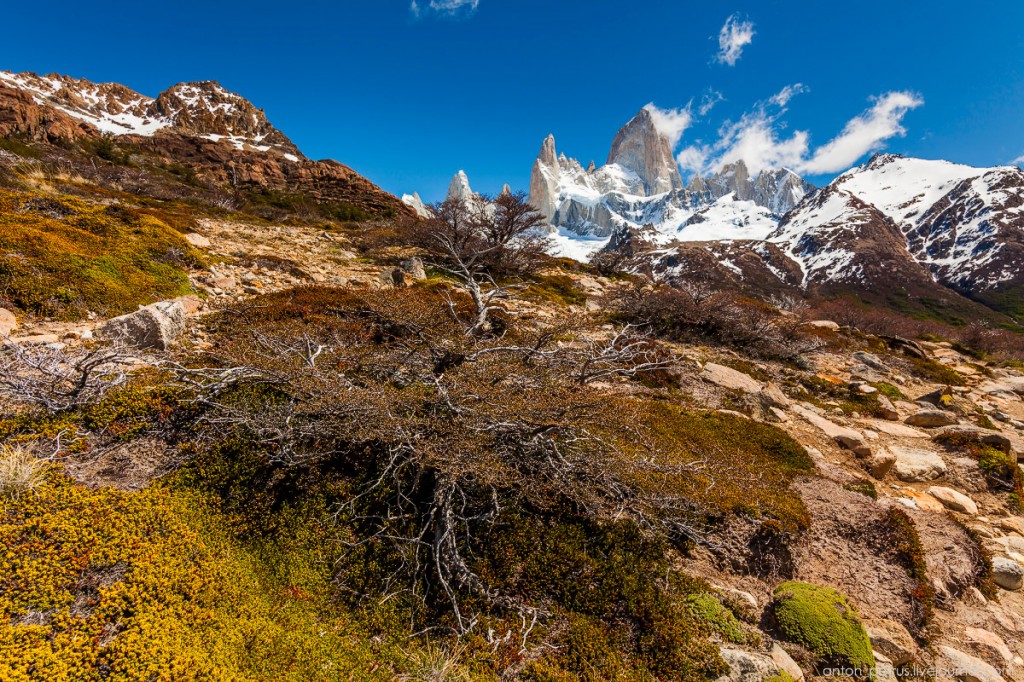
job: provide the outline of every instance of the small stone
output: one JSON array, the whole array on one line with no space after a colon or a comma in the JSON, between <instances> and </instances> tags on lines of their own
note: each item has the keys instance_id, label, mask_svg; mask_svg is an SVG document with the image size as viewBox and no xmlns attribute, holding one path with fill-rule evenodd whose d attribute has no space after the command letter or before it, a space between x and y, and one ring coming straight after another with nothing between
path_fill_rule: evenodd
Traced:
<instances>
[{"instance_id":1,"label":"small stone","mask_svg":"<svg viewBox=\"0 0 1024 682\"><path fill-rule=\"evenodd\" d=\"M941 502L945 507L956 511L974 516L978 515L978 509L976 503L969 497L959 492L947 487L933 486L927 492Z\"/></svg>"},{"instance_id":2,"label":"small stone","mask_svg":"<svg viewBox=\"0 0 1024 682\"><path fill-rule=\"evenodd\" d=\"M785 650L776 642L772 648L770 655L773 661L778 667L778 668L786 673L797 682L804 679L804 674L801 668Z\"/></svg>"},{"instance_id":3,"label":"small stone","mask_svg":"<svg viewBox=\"0 0 1024 682\"><path fill-rule=\"evenodd\" d=\"M883 480L892 469L896 462L896 458L892 453L883 450L877 453L869 460L867 468L872 477L878 480Z\"/></svg>"}]
</instances>

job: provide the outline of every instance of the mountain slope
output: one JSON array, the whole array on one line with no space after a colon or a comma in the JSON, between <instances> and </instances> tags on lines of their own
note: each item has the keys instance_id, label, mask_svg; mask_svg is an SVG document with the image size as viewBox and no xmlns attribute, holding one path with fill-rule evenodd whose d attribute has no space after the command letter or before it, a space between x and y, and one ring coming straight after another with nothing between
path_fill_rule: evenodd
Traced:
<instances>
[{"instance_id":1,"label":"mountain slope","mask_svg":"<svg viewBox=\"0 0 1024 682\"><path fill-rule=\"evenodd\" d=\"M289 215L344 220L379 218L414 214L396 197L384 191L348 167L334 161L311 161L249 101L212 81L176 84L153 99L116 83L98 84L68 76L0 73L0 141L7 139L8 158L0 158L0 164L14 165L27 158L48 167L60 167L92 181L117 185L134 193L161 198L191 198L277 217Z\"/></svg>"}]
</instances>

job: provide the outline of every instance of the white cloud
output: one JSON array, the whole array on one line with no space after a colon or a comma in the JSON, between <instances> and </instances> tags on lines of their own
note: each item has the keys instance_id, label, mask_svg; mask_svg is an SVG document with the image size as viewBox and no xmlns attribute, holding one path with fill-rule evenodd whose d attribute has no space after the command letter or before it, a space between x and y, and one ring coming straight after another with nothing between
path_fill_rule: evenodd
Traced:
<instances>
[{"instance_id":1,"label":"white cloud","mask_svg":"<svg viewBox=\"0 0 1024 682\"><path fill-rule=\"evenodd\" d=\"M882 149L885 141L893 137L902 137L906 132L901 123L907 112L924 104L923 99L913 92L889 92L877 98L869 110L849 121L838 136L815 151L812 158L801 166L802 172L813 174L831 173L846 170L865 154Z\"/></svg>"},{"instance_id":2,"label":"white cloud","mask_svg":"<svg viewBox=\"0 0 1024 682\"><path fill-rule=\"evenodd\" d=\"M809 88L800 83L786 86L780 91L771 97L769 101L773 104L782 108L786 107L791 99L795 96L809 91Z\"/></svg>"},{"instance_id":3,"label":"white cloud","mask_svg":"<svg viewBox=\"0 0 1024 682\"><path fill-rule=\"evenodd\" d=\"M705 116L719 103L725 99L723 94L719 91L710 88L701 98L701 102L698 108L698 112L700 116Z\"/></svg>"},{"instance_id":4,"label":"white cloud","mask_svg":"<svg viewBox=\"0 0 1024 682\"><path fill-rule=\"evenodd\" d=\"M1024 165L1024 154L1022 154L1022 155L1018 157L1010 162L1011 165Z\"/></svg>"},{"instance_id":5,"label":"white cloud","mask_svg":"<svg viewBox=\"0 0 1024 682\"><path fill-rule=\"evenodd\" d=\"M414 18L419 18L423 13L424 9L432 10L435 13L450 16L455 16L459 14L470 14L478 10L479 0L431 0L425 9L419 0L412 0L410 7L410 11Z\"/></svg>"},{"instance_id":6,"label":"white cloud","mask_svg":"<svg viewBox=\"0 0 1024 682\"><path fill-rule=\"evenodd\" d=\"M684 132L694 121L689 106L678 109L660 109L651 102L644 107L650 114L655 126L659 133L669 139L672 149L676 147L680 141Z\"/></svg>"},{"instance_id":7,"label":"white cloud","mask_svg":"<svg viewBox=\"0 0 1024 682\"><path fill-rule=\"evenodd\" d=\"M720 49L716 55L716 61L733 67L741 56L745 46L751 43L755 32L753 23L749 21L740 21L738 14L734 14L728 18L720 31L718 40Z\"/></svg>"},{"instance_id":8,"label":"white cloud","mask_svg":"<svg viewBox=\"0 0 1024 682\"><path fill-rule=\"evenodd\" d=\"M708 145L692 145L678 153L677 161L683 169L706 174L715 172L727 164L743 160L752 175L766 168L789 168L797 172L812 175L840 172L849 168L865 155L883 148L886 140L906 134L901 122L907 112L923 104L921 96L908 92L890 92L873 99L873 105L866 111L847 122L841 133L825 144L812 151L808 131L797 131L786 137L779 131L785 127L780 120L786 111L784 107L796 93L805 91L798 85L785 88L767 101L759 104L735 123L728 123L719 130L718 141ZM770 112L767 105L779 106L778 112Z\"/></svg>"}]
</instances>

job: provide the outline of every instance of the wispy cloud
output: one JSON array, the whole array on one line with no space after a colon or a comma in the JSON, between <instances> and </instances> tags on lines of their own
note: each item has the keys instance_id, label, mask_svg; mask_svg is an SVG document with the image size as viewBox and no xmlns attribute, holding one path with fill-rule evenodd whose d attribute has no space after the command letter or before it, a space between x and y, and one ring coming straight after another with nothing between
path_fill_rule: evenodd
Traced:
<instances>
[{"instance_id":1,"label":"wispy cloud","mask_svg":"<svg viewBox=\"0 0 1024 682\"><path fill-rule=\"evenodd\" d=\"M719 103L725 100L724 95L719 91L710 88L701 98L701 101L698 107L698 112L700 116L705 116Z\"/></svg>"},{"instance_id":2,"label":"wispy cloud","mask_svg":"<svg viewBox=\"0 0 1024 682\"><path fill-rule=\"evenodd\" d=\"M707 145L692 145L679 152L677 160L682 169L703 173L713 173L727 164L743 160L752 174L766 168L786 167L798 172L811 175L840 172L847 169L868 153L881 149L889 139L906 134L902 121L907 112L924 104L923 99L915 93L903 91L890 92L874 98L871 107L846 123L842 131L828 142L812 150L809 132L798 130L787 136L782 118L792 97L805 90L802 85L789 86L742 116L738 122L728 123L720 128L717 141Z\"/></svg>"},{"instance_id":3,"label":"wispy cloud","mask_svg":"<svg viewBox=\"0 0 1024 682\"><path fill-rule=\"evenodd\" d=\"M720 31L718 40L720 49L716 55L716 61L733 67L741 56L744 48L751 43L755 34L753 22L740 20L739 14L733 14L726 21Z\"/></svg>"},{"instance_id":4,"label":"wispy cloud","mask_svg":"<svg viewBox=\"0 0 1024 682\"><path fill-rule=\"evenodd\" d=\"M1022 154L1022 155L1018 157L1010 162L1011 165L1024 165L1024 154Z\"/></svg>"},{"instance_id":5,"label":"wispy cloud","mask_svg":"<svg viewBox=\"0 0 1024 682\"><path fill-rule=\"evenodd\" d=\"M644 108L650 115L658 132L668 139L673 150L678 145L685 130L689 128L693 122L693 117L689 106L678 109L661 109L652 103L648 103Z\"/></svg>"},{"instance_id":6,"label":"wispy cloud","mask_svg":"<svg viewBox=\"0 0 1024 682\"><path fill-rule=\"evenodd\" d=\"M811 174L831 173L847 169L865 154L881 149L889 138L905 136L906 131L901 122L907 112L924 104L924 100L917 94L903 91L887 93L875 99L872 107L862 114L849 121L838 136L815 151L813 157L802 165L801 171Z\"/></svg>"},{"instance_id":7,"label":"wispy cloud","mask_svg":"<svg viewBox=\"0 0 1024 682\"><path fill-rule=\"evenodd\" d=\"M786 86L780 91L771 97L769 101L773 104L779 107L784 108L788 105L789 101L795 96L809 91L809 88L800 83Z\"/></svg>"},{"instance_id":8,"label":"wispy cloud","mask_svg":"<svg viewBox=\"0 0 1024 682\"><path fill-rule=\"evenodd\" d=\"M429 12L445 16L455 16L471 14L477 10L479 5L479 0L429 0L425 2L418 0L412 0L410 6L410 12L414 18L420 18L424 13Z\"/></svg>"}]
</instances>

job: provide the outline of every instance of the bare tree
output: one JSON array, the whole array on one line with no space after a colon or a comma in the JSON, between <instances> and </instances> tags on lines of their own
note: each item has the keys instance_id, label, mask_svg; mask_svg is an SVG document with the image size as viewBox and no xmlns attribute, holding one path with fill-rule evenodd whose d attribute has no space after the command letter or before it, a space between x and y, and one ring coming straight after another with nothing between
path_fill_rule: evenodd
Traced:
<instances>
[{"instance_id":1,"label":"bare tree","mask_svg":"<svg viewBox=\"0 0 1024 682\"><path fill-rule=\"evenodd\" d=\"M578 384L585 385L594 381L614 377L633 377L643 373L647 373L669 368L675 363L675 359L658 352L649 332L641 331L636 325L628 324L621 328L608 340L599 341L585 336L580 342L584 348L576 357L574 376Z\"/></svg>"},{"instance_id":2,"label":"bare tree","mask_svg":"<svg viewBox=\"0 0 1024 682\"><path fill-rule=\"evenodd\" d=\"M131 369L145 363L122 342L115 341L107 344L94 343L81 346L67 347L61 344L33 345L8 344L0 349L0 396L15 404L22 404L40 408L53 413L64 411L99 401L110 391L127 383Z\"/></svg>"}]
</instances>

